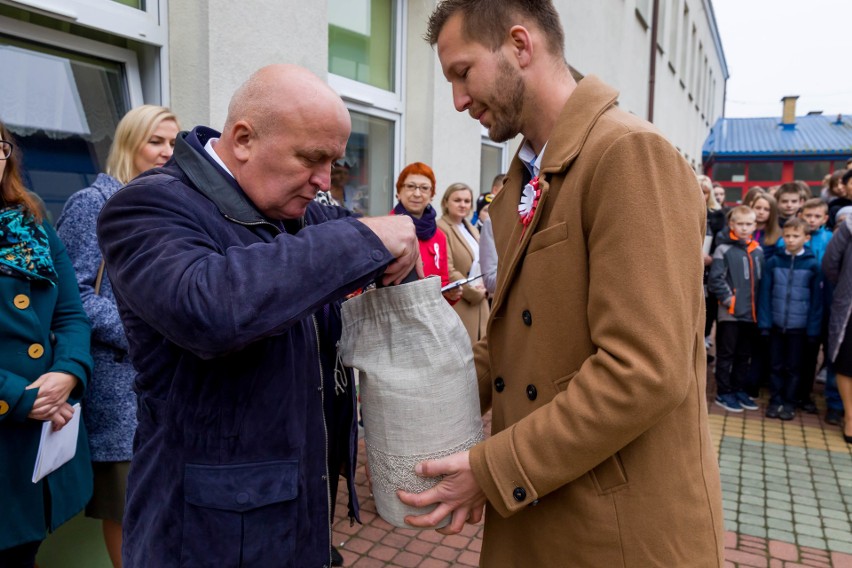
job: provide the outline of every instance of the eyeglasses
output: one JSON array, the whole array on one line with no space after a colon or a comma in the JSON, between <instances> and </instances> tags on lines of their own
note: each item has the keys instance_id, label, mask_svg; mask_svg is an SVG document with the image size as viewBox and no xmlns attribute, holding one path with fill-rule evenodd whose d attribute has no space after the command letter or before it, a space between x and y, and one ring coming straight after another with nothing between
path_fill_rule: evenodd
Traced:
<instances>
[{"instance_id":1,"label":"eyeglasses","mask_svg":"<svg viewBox=\"0 0 852 568\"><path fill-rule=\"evenodd\" d=\"M2 140L0 140L0 160L5 160L11 157L14 146L12 143Z\"/></svg>"},{"instance_id":2,"label":"eyeglasses","mask_svg":"<svg viewBox=\"0 0 852 568\"><path fill-rule=\"evenodd\" d=\"M414 193L419 190L423 195L431 193L432 187L431 185L419 185L408 183L403 184L403 188L410 193Z\"/></svg>"}]
</instances>

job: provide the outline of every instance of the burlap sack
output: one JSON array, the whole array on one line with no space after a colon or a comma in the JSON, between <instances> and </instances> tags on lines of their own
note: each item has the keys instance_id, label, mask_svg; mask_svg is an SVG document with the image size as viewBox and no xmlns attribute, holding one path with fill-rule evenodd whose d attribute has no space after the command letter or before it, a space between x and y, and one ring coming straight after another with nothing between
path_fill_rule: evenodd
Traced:
<instances>
[{"instance_id":1,"label":"burlap sack","mask_svg":"<svg viewBox=\"0 0 852 568\"><path fill-rule=\"evenodd\" d=\"M405 516L425 514L435 507L419 509L404 505L395 494L398 489L413 492L421 492L435 485L440 479L417 477L413 467L420 461L442 457L471 447L483 438L475 370L469 336L457 314L441 295L439 278L433 277L411 283L369 291L344 303L342 312L343 330L339 350L344 364L360 369L360 387L367 457L371 472L374 497L379 515L395 527L412 528L403 521ZM439 526L446 526L448 518Z\"/></svg>"}]
</instances>

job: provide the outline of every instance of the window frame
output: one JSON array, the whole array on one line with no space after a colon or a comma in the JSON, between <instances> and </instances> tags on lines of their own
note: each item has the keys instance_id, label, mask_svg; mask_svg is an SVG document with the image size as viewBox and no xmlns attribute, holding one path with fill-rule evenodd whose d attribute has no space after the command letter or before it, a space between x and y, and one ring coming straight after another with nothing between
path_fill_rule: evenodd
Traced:
<instances>
[{"instance_id":1,"label":"window frame","mask_svg":"<svg viewBox=\"0 0 852 568\"><path fill-rule=\"evenodd\" d=\"M350 102L346 102L347 111L356 112L369 117L378 118L392 123L394 133L392 142L393 152L391 177L394 182L402 169L401 162L401 154L400 150L403 145L402 127L403 123L402 116L397 113L380 109L371 106ZM395 190L390 193L392 202L388 204L387 210L393 209Z\"/></svg>"},{"instance_id":2,"label":"window frame","mask_svg":"<svg viewBox=\"0 0 852 568\"><path fill-rule=\"evenodd\" d=\"M402 151L405 132L405 102L403 90L406 78L406 71L403 63L407 38L407 30L404 24L407 20L407 2L400 0L394 0L393 5L394 13L393 24L395 28L394 47L394 91L388 91L327 71L327 83L343 100L347 110L392 122L394 130L392 168L392 177L395 181L402 169ZM388 205L388 211L395 206L395 191L391 191L391 201Z\"/></svg>"},{"instance_id":3,"label":"window frame","mask_svg":"<svg viewBox=\"0 0 852 568\"><path fill-rule=\"evenodd\" d=\"M404 114L404 100L402 96L404 81L403 51L405 44L404 37L406 32L404 24L407 10L407 3L399 0L394 0L393 7L395 13L392 19L395 31L394 59L393 65L394 73L394 89L389 91L355 80L328 72L328 83L341 97L345 102L392 112Z\"/></svg>"},{"instance_id":4,"label":"window frame","mask_svg":"<svg viewBox=\"0 0 852 568\"><path fill-rule=\"evenodd\" d=\"M0 33L26 41L43 44L62 49L114 61L122 66L128 94L130 109L144 103L140 69L136 52L132 50L106 44L85 38L2 16L0 16Z\"/></svg>"},{"instance_id":5,"label":"window frame","mask_svg":"<svg viewBox=\"0 0 852 568\"><path fill-rule=\"evenodd\" d=\"M487 129L483 127L481 129L481 146L485 146L500 149L501 159L500 173L507 174L510 161L508 149L508 142L499 143L495 142L488 137ZM480 180L480 193L486 185L490 188L490 186L492 179ZM481 155L481 147L480 148L480 157ZM480 172L481 170L481 162L480 164ZM484 185L483 182L487 182Z\"/></svg>"},{"instance_id":6,"label":"window frame","mask_svg":"<svg viewBox=\"0 0 852 568\"><path fill-rule=\"evenodd\" d=\"M112 34L165 48L168 41L168 31L165 23L167 11L167 0L146 0L146 7L143 11L111 0L17 0L11 1L3 0L2 3L80 25L97 29Z\"/></svg>"}]
</instances>

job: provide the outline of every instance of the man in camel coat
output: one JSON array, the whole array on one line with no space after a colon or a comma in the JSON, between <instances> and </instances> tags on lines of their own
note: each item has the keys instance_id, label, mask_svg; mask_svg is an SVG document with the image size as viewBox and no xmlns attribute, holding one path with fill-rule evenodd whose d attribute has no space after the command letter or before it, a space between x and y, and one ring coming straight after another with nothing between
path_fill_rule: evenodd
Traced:
<instances>
[{"instance_id":1,"label":"man in camel coat","mask_svg":"<svg viewBox=\"0 0 852 568\"><path fill-rule=\"evenodd\" d=\"M704 203L694 174L672 145L652 125L616 107L617 92L592 75L576 84L563 57L563 31L551 1L447 0L439 4L429 21L428 39L436 47L445 76L453 87L454 104L489 129L490 138L502 142L522 132L525 141L512 162L504 188L490 206L499 261L496 292L486 338L475 346L482 410L493 409L492 436L471 450L417 465L420 476L445 475L437 486L420 494L399 493L402 500L414 506L438 505L432 513L407 519L416 526L431 526L452 513L446 533L460 532L465 522L479 522L486 503L481 565L488 567L519 566L717 567L723 565L723 520L719 474L707 420L701 249L705 230Z\"/></svg>"}]
</instances>

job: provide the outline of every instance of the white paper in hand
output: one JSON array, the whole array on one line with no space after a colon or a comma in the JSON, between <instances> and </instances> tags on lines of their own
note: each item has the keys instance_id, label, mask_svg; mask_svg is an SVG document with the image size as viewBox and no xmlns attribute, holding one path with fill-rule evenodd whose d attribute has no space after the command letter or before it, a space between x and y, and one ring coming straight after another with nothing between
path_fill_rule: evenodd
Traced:
<instances>
[{"instance_id":1,"label":"white paper in hand","mask_svg":"<svg viewBox=\"0 0 852 568\"><path fill-rule=\"evenodd\" d=\"M33 472L32 482L35 483L72 459L76 453L81 411L80 404L78 403L73 406L74 414L67 424L60 431L53 431L53 425L51 421L43 422L39 448Z\"/></svg>"}]
</instances>

